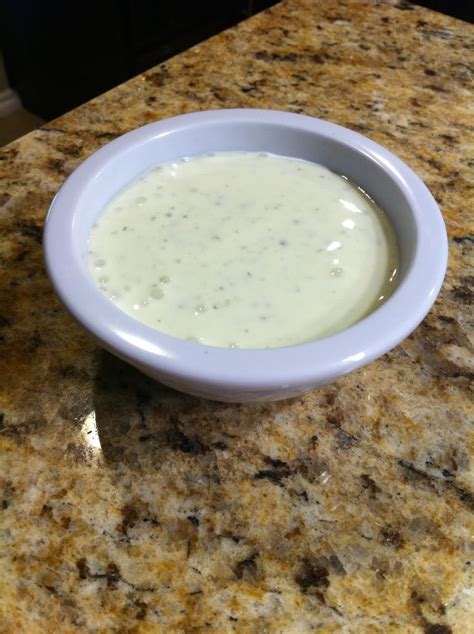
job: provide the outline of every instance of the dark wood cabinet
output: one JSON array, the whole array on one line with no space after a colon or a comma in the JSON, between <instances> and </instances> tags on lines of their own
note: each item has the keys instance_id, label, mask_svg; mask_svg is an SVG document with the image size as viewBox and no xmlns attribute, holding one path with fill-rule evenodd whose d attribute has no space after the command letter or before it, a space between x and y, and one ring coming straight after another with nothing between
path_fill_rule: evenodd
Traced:
<instances>
[{"instance_id":1,"label":"dark wood cabinet","mask_svg":"<svg viewBox=\"0 0 474 634\"><path fill-rule=\"evenodd\" d=\"M261 10L275 4L277 0L234 0L182 2L167 2L148 0L82 0L76 4L61 0L3 0L0 4L0 27L1 45L10 82L18 93L27 109L48 120L65 112L110 88Z\"/></svg>"}]
</instances>

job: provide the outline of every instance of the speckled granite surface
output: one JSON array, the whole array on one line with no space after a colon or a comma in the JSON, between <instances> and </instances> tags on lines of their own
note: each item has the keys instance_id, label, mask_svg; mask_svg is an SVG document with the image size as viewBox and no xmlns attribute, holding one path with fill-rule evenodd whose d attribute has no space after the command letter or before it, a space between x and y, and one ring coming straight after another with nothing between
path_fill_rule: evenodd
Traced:
<instances>
[{"instance_id":1,"label":"speckled granite surface","mask_svg":"<svg viewBox=\"0 0 474 634\"><path fill-rule=\"evenodd\" d=\"M0 154L0 406L0 632L68 632L388 632L473 633L473 583L469 574L474 507L472 468L472 311L472 178L473 156L472 103L473 27L424 10L383 3L293 0L274 8L114 90L5 148ZM237 106L281 108L323 117L362 132L396 152L422 176L442 206L450 237L449 274L433 311L415 333L387 356L339 382L299 399L274 404L243 406L204 402L161 387L97 348L85 332L70 319L53 295L42 267L41 229L50 199L69 172L95 149L121 133L154 119L197 109Z\"/></svg>"}]
</instances>

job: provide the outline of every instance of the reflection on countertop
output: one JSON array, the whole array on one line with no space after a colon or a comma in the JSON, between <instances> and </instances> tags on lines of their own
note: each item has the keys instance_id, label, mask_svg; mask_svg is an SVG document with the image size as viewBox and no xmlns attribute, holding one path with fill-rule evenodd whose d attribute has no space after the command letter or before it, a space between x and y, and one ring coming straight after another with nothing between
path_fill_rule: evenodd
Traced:
<instances>
[{"instance_id":1,"label":"reflection on countertop","mask_svg":"<svg viewBox=\"0 0 474 634\"><path fill-rule=\"evenodd\" d=\"M0 258L0 407L1 559L0 628L1 632L339 632L420 632L442 634L472 632L472 579L469 575L473 498L470 382L472 378L472 236L469 232L469 144L474 140L469 109L473 27L403 2L288 0L125 84L4 148L0 153L0 219L2 235ZM206 402L164 388L100 349L69 317L53 295L42 264L41 228L50 200L71 170L94 150L120 134L145 123L182 112L217 107L271 107L323 117L362 132L401 156L425 181L441 205L451 241L447 279L435 307L411 337L381 359L334 384L297 399L272 404L236 405Z\"/></svg>"}]
</instances>

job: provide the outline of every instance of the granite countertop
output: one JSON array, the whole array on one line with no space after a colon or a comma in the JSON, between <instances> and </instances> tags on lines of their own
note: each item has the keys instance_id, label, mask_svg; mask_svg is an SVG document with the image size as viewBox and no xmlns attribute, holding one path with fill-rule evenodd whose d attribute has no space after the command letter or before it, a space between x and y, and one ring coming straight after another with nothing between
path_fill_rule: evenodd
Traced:
<instances>
[{"instance_id":1,"label":"granite countertop","mask_svg":"<svg viewBox=\"0 0 474 634\"><path fill-rule=\"evenodd\" d=\"M0 446L0 629L1 633L70 632L294 632L391 632L441 634L473 632L474 589L469 572L474 499L472 469L472 315L472 202L473 134L472 105L473 27L403 2L288 0L130 81L4 148L0 154ZM162 387L98 348L85 331L73 322L52 293L42 262L42 226L51 198L69 173L94 150L120 134L145 123L179 113L217 107L271 107L322 117L362 132L397 153L426 181L442 208L450 239L449 268L442 292L432 311L411 337L383 358L331 385L300 398L272 404L238 405L207 402Z\"/></svg>"}]
</instances>

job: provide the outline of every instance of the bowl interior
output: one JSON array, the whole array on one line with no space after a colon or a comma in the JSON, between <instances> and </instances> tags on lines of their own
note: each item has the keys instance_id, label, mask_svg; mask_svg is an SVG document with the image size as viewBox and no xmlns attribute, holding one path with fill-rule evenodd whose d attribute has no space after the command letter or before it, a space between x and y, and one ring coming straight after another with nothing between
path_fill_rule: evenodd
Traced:
<instances>
[{"instance_id":1,"label":"bowl interior","mask_svg":"<svg viewBox=\"0 0 474 634\"><path fill-rule=\"evenodd\" d=\"M133 133L143 133L125 144L123 137L105 147L79 169L90 172L90 177L81 191L75 209L74 250L86 265L88 237L93 224L111 198L140 174L160 163L207 152L228 151L261 151L313 161L324 165L333 171L344 175L364 189L387 214L395 230L398 240L400 263L398 285L409 269L415 252L417 237L417 229L409 201L399 184L401 177L394 166L379 156L353 145L344 139L322 131L301 129L290 125L246 121L234 123L217 121L193 125L145 135L146 127ZM101 162L100 171L96 170L95 159L100 155Z\"/></svg>"}]
</instances>

